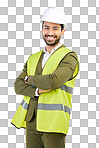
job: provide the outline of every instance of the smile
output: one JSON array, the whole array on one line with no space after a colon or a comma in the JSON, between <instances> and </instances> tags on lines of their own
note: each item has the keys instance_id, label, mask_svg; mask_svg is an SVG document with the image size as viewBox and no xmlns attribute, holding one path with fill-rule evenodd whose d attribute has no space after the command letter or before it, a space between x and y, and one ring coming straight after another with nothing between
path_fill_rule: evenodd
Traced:
<instances>
[{"instance_id":1,"label":"smile","mask_svg":"<svg viewBox=\"0 0 99 148\"><path fill-rule=\"evenodd\" d=\"M52 41L57 37L55 36L56 37L44 36L48 39L46 40Z\"/></svg>"}]
</instances>

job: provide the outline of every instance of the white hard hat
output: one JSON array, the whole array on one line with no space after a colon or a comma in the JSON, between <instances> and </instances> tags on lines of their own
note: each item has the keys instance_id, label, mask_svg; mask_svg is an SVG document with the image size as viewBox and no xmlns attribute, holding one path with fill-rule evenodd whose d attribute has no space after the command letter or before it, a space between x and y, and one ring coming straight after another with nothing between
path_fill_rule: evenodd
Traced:
<instances>
[{"instance_id":1,"label":"white hard hat","mask_svg":"<svg viewBox=\"0 0 99 148\"><path fill-rule=\"evenodd\" d=\"M67 26L66 20L66 16L64 12L61 8L55 7L51 7L53 8L48 8L44 13L41 19L41 23L43 21L55 23L60 24L64 24L62 25Z\"/></svg>"}]
</instances>

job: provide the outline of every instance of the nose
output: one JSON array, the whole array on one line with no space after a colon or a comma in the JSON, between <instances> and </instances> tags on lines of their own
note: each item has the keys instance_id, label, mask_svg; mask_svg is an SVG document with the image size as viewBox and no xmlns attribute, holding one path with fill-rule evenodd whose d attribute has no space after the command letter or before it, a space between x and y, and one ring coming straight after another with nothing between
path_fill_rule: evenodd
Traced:
<instances>
[{"instance_id":1,"label":"nose","mask_svg":"<svg viewBox=\"0 0 99 148\"><path fill-rule=\"evenodd\" d=\"M51 29L49 29L48 33L50 36L54 36L53 30Z\"/></svg>"}]
</instances>

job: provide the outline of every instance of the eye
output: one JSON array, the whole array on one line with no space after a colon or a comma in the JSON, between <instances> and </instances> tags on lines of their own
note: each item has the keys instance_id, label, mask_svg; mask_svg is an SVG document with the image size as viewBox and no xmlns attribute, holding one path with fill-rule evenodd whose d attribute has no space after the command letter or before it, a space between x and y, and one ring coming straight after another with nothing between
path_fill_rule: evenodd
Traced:
<instances>
[{"instance_id":1,"label":"eye","mask_svg":"<svg viewBox=\"0 0 99 148\"><path fill-rule=\"evenodd\" d=\"M46 27L45 29L50 29Z\"/></svg>"},{"instance_id":2,"label":"eye","mask_svg":"<svg viewBox=\"0 0 99 148\"><path fill-rule=\"evenodd\" d=\"M55 28L54 30L59 30Z\"/></svg>"}]
</instances>

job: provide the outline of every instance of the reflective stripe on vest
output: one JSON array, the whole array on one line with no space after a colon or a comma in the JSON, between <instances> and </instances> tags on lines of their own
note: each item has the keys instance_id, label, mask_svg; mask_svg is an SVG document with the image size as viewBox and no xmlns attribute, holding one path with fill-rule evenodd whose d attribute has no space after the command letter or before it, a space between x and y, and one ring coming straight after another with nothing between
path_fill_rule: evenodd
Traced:
<instances>
[{"instance_id":1,"label":"reflective stripe on vest","mask_svg":"<svg viewBox=\"0 0 99 148\"><path fill-rule=\"evenodd\" d=\"M27 104L23 99L22 102L19 104L26 110L28 110L29 104Z\"/></svg>"},{"instance_id":2,"label":"reflective stripe on vest","mask_svg":"<svg viewBox=\"0 0 99 148\"><path fill-rule=\"evenodd\" d=\"M41 110L60 110L65 112L69 112L67 113L71 114L71 109L67 106L62 105L64 104L47 104L39 103L38 105L38 109Z\"/></svg>"},{"instance_id":3,"label":"reflective stripe on vest","mask_svg":"<svg viewBox=\"0 0 99 148\"><path fill-rule=\"evenodd\" d=\"M60 89L65 91L66 92L71 93L69 94L73 94L73 92L74 88L64 85L63 85L59 87Z\"/></svg>"},{"instance_id":4,"label":"reflective stripe on vest","mask_svg":"<svg viewBox=\"0 0 99 148\"><path fill-rule=\"evenodd\" d=\"M70 108L66 107L68 106L62 106L64 105L60 104L57 106L55 103L54 105L50 105L49 108L46 108L44 105L42 108L41 106L42 110L44 106L44 109L45 110L62 110L69 113L70 115ZM72 88L68 86L62 85L63 86L59 87L60 89L65 91L71 94L73 94L73 88ZM22 102L19 104L26 110L28 110L29 104L27 104L23 99ZM40 109L39 107L38 109ZM43 104L42 103L42 105L43 105ZM47 105L47 107L48 107L48 106Z\"/></svg>"}]
</instances>

